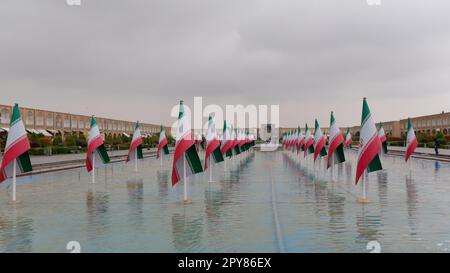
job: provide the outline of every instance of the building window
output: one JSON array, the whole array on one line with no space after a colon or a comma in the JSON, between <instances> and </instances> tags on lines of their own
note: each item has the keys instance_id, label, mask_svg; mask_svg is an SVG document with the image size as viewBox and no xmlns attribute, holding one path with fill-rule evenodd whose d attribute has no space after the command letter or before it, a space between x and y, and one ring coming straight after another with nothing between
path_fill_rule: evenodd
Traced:
<instances>
[{"instance_id":1,"label":"building window","mask_svg":"<svg viewBox=\"0 0 450 273\"><path fill-rule=\"evenodd\" d=\"M44 114L42 112L38 112L36 116L36 125L39 126L43 126L44 124Z\"/></svg>"},{"instance_id":2,"label":"building window","mask_svg":"<svg viewBox=\"0 0 450 273\"><path fill-rule=\"evenodd\" d=\"M71 121L71 128L76 129L78 126L78 120L76 116L72 116Z\"/></svg>"},{"instance_id":3,"label":"building window","mask_svg":"<svg viewBox=\"0 0 450 273\"><path fill-rule=\"evenodd\" d=\"M56 127L58 128L62 128L62 119L60 115L56 115Z\"/></svg>"},{"instance_id":4,"label":"building window","mask_svg":"<svg viewBox=\"0 0 450 273\"><path fill-rule=\"evenodd\" d=\"M70 128L70 117L67 115L65 115L64 118L64 128Z\"/></svg>"},{"instance_id":5,"label":"building window","mask_svg":"<svg viewBox=\"0 0 450 273\"><path fill-rule=\"evenodd\" d=\"M47 119L46 126L49 127L53 127L53 114L49 113L47 115Z\"/></svg>"},{"instance_id":6,"label":"building window","mask_svg":"<svg viewBox=\"0 0 450 273\"><path fill-rule=\"evenodd\" d=\"M81 129L85 129L86 128L85 123L85 118L83 117L81 117L79 121L79 126Z\"/></svg>"},{"instance_id":7,"label":"building window","mask_svg":"<svg viewBox=\"0 0 450 273\"><path fill-rule=\"evenodd\" d=\"M33 113L32 111L27 111L26 118L26 125L32 125L34 124L34 120Z\"/></svg>"},{"instance_id":8,"label":"building window","mask_svg":"<svg viewBox=\"0 0 450 273\"><path fill-rule=\"evenodd\" d=\"M10 123L10 112L8 108L3 108L1 111L1 123L6 124Z\"/></svg>"}]
</instances>

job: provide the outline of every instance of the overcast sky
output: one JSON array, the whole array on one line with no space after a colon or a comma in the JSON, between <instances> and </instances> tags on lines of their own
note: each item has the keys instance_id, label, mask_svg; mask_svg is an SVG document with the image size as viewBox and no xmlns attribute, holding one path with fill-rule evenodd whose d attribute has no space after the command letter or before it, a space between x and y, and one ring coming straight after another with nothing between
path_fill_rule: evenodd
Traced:
<instances>
[{"instance_id":1,"label":"overcast sky","mask_svg":"<svg viewBox=\"0 0 450 273\"><path fill-rule=\"evenodd\" d=\"M189 105L195 96L203 96L205 104L280 104L280 125L293 126L307 122L311 124L316 116L323 127L329 125L329 111L334 110L337 123L342 126L357 125L360 121L362 96L367 98L375 120L390 120L450 110L450 0L381 0L381 6L369 6L365 0L168 0L81 0L81 6L68 6L65 0L2 0L0 4L0 105L18 102L24 106L82 114L95 114L101 116L146 122L172 124L170 110L182 97Z\"/></svg>"}]
</instances>

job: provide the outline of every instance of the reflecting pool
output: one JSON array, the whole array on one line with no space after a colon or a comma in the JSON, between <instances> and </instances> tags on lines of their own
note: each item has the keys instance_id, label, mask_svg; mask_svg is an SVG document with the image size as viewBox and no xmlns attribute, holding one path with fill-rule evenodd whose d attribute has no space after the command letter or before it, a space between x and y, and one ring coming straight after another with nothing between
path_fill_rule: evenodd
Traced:
<instances>
[{"instance_id":1,"label":"reflecting pool","mask_svg":"<svg viewBox=\"0 0 450 273\"><path fill-rule=\"evenodd\" d=\"M254 151L240 158L213 166L213 183L208 182L209 172L189 178L189 194L193 204L185 205L177 202L183 198L183 182L172 188L170 180L171 158L165 158L162 168L159 161L152 158L146 159L139 164L139 172L135 173L133 164L113 164L97 171L97 181L94 185L84 168L18 178L17 203L10 203L10 180L0 185L0 252L70 252L66 248L68 241L79 241L82 252L369 252L366 245L372 241L378 242L382 252L450 252L450 164L435 161L414 159L410 164L405 164L402 157L384 156L382 160L385 170L368 174L366 181L369 204L362 205L355 202L361 194L361 186L354 183L356 152L346 151L347 162L335 166L332 173L324 169L324 159L313 164L311 154L307 159L287 152L260 152Z\"/></svg>"}]
</instances>

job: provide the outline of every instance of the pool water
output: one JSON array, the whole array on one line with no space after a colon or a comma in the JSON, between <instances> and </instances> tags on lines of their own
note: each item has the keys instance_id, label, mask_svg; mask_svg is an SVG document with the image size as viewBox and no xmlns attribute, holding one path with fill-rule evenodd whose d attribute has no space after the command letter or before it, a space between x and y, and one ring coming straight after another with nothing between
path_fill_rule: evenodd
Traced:
<instances>
[{"instance_id":1,"label":"pool water","mask_svg":"<svg viewBox=\"0 0 450 273\"><path fill-rule=\"evenodd\" d=\"M139 164L139 171L135 173L133 163L127 165L122 163L112 164L106 168L97 170L97 177L95 185L84 168L18 178L17 203L10 202L11 181L0 184L0 252L69 252L66 247L69 241L78 241L82 252L369 252L366 245L373 240L380 244L381 252L450 252L450 164L428 160L413 159L411 164L405 164L403 158L394 156L383 156L382 161L385 170L367 174L366 181L369 203L363 206L355 201L361 196L361 185L354 185L356 151L346 151L347 162L335 166L332 174L324 169L324 158L313 164L311 155L306 158L287 152L261 152L255 151L227 162L213 165L213 183L209 182L209 172L189 177L189 194L192 204L184 205L179 202L183 197L183 181L173 188L170 181L171 158L165 158L162 168L159 161L152 158L146 159Z\"/></svg>"}]
</instances>

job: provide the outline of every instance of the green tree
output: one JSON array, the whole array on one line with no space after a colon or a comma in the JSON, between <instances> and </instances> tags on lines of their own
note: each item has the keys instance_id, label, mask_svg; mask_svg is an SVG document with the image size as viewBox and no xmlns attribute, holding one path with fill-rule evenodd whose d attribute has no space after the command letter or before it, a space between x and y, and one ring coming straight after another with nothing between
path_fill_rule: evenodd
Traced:
<instances>
[{"instance_id":1,"label":"green tree","mask_svg":"<svg viewBox=\"0 0 450 273\"><path fill-rule=\"evenodd\" d=\"M447 141L442 131L440 131L436 133L435 138L437 140L439 140L442 145L446 145L447 143Z\"/></svg>"},{"instance_id":2,"label":"green tree","mask_svg":"<svg viewBox=\"0 0 450 273\"><path fill-rule=\"evenodd\" d=\"M83 135L85 134L80 134L77 139L76 141L76 145L82 147L87 147L87 141L85 136Z\"/></svg>"},{"instance_id":3,"label":"green tree","mask_svg":"<svg viewBox=\"0 0 450 273\"><path fill-rule=\"evenodd\" d=\"M70 135L70 134L66 136L64 140L64 145L67 146L76 146L77 136L75 135Z\"/></svg>"},{"instance_id":4,"label":"green tree","mask_svg":"<svg viewBox=\"0 0 450 273\"><path fill-rule=\"evenodd\" d=\"M53 146L62 146L63 144L62 137L59 135L58 135L54 137L53 142Z\"/></svg>"},{"instance_id":5,"label":"green tree","mask_svg":"<svg viewBox=\"0 0 450 273\"><path fill-rule=\"evenodd\" d=\"M418 142L421 143L426 143L430 140L429 139L428 135L424 132L423 132L419 134L417 138Z\"/></svg>"}]
</instances>

